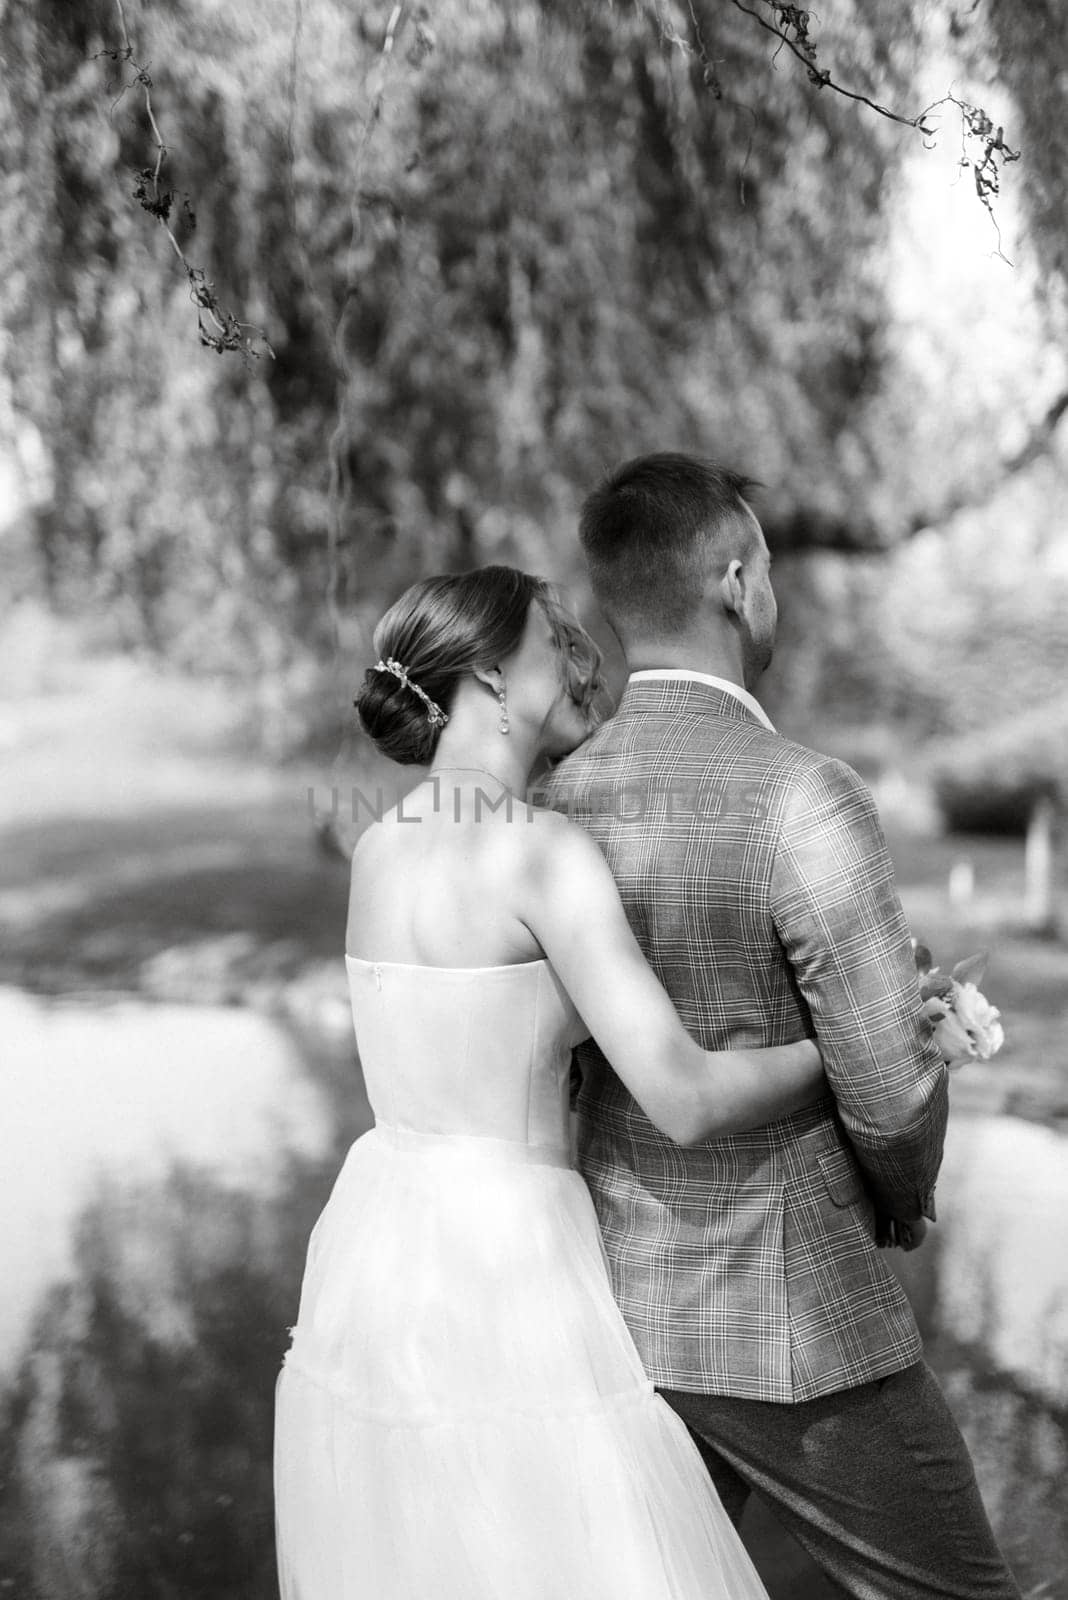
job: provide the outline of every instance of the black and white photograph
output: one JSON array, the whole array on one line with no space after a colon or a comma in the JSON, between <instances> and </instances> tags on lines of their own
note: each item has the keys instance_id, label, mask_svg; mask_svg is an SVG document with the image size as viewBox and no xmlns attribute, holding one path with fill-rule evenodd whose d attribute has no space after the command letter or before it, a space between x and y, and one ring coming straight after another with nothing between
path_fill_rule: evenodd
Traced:
<instances>
[{"instance_id":1,"label":"black and white photograph","mask_svg":"<svg viewBox=\"0 0 1068 1600\"><path fill-rule=\"evenodd\" d=\"M751 0L0 0L0 1172L0 1600L1068 1600L1068 10L1056 0L830 0L822 9Z\"/></svg>"}]
</instances>

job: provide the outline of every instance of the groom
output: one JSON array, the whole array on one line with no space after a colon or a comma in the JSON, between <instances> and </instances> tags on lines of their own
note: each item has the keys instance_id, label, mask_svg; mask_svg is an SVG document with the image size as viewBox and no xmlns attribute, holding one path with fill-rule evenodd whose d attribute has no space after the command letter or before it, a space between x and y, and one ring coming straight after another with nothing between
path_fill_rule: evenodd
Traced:
<instances>
[{"instance_id":1,"label":"groom","mask_svg":"<svg viewBox=\"0 0 1068 1600\"><path fill-rule=\"evenodd\" d=\"M857 1600L1019 1600L1019 1592L992 1537L964 1441L926 1364L911 1307L876 1243L877 1212L905 1242L919 1242L933 1208L947 1115L946 1075L922 1021L909 938L872 797L852 769L779 736L751 691L771 658L777 618L767 545L738 475L682 454L652 454L627 463L586 499L579 530L596 599L623 645L631 675L618 712L552 774L549 800L593 833L613 871L636 936L693 1035L705 1048L776 1045L816 1034L830 1087L821 1104L764 1128L682 1149L653 1127L592 1042L580 1047L579 1164L595 1198L617 1298L650 1376L694 1435L725 1506L736 1521L754 1488L830 1576Z\"/></svg>"}]
</instances>

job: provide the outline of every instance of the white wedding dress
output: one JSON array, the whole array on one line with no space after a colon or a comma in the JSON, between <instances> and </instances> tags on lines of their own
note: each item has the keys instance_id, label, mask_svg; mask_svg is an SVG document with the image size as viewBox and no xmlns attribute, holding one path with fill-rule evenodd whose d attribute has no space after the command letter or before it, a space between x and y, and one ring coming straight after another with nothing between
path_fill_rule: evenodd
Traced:
<instances>
[{"instance_id":1,"label":"white wedding dress","mask_svg":"<svg viewBox=\"0 0 1068 1600\"><path fill-rule=\"evenodd\" d=\"M297 1325L277 1386L275 1477L280 1586L283 1600L767 1600L766 1593L717 1497L684 1424L654 1392L612 1296L592 1201L568 1154L568 1084L571 1047L586 1031L547 961L473 970L347 960L357 1041L377 1126L354 1143L310 1241Z\"/></svg>"}]
</instances>

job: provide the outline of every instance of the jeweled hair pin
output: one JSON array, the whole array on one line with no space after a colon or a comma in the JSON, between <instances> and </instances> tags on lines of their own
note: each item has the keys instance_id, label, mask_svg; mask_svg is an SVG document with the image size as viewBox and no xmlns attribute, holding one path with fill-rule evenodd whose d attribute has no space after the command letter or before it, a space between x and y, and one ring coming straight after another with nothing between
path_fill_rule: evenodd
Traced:
<instances>
[{"instance_id":1,"label":"jeweled hair pin","mask_svg":"<svg viewBox=\"0 0 1068 1600\"><path fill-rule=\"evenodd\" d=\"M425 705L429 723L433 726L444 726L448 721L448 716L426 693L421 687L410 678L405 667L393 658L384 658L376 662L373 670L389 672L398 678L401 683L418 697Z\"/></svg>"}]
</instances>

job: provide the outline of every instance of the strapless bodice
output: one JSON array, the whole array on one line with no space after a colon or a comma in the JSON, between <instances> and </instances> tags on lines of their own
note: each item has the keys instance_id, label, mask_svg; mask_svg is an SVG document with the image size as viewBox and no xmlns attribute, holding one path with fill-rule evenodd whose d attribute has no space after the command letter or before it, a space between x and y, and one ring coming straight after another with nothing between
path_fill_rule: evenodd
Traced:
<instances>
[{"instance_id":1,"label":"strapless bodice","mask_svg":"<svg viewBox=\"0 0 1068 1600\"><path fill-rule=\"evenodd\" d=\"M455 1135L501 1140L538 1149L568 1148L569 1074L572 1047L588 1033L548 961L479 968L436 967L346 958L355 1032L367 1089L377 1126L414 1134Z\"/></svg>"}]
</instances>

